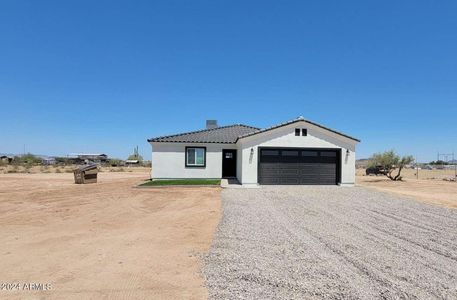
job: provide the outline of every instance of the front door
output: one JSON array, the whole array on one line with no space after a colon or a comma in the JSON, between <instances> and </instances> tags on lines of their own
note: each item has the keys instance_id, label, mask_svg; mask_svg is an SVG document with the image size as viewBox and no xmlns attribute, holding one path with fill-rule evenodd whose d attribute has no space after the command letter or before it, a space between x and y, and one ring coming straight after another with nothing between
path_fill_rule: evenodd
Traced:
<instances>
[{"instance_id":1,"label":"front door","mask_svg":"<svg viewBox=\"0 0 457 300\"><path fill-rule=\"evenodd\" d=\"M231 149L223 149L222 152L222 177L236 177L236 152L238 151Z\"/></svg>"}]
</instances>

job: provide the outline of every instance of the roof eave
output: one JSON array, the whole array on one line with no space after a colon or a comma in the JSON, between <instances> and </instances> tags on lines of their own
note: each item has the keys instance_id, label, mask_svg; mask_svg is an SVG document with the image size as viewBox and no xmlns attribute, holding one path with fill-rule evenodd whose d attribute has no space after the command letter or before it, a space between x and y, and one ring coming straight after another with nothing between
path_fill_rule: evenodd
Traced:
<instances>
[{"instance_id":1,"label":"roof eave","mask_svg":"<svg viewBox=\"0 0 457 300\"><path fill-rule=\"evenodd\" d=\"M160 141L160 139L171 138L189 135L192 134L208 131L212 131L231 127L239 126L251 128L257 130L259 130L259 128L243 124L231 124L233 125L229 125L212 128L193 131L175 134L163 136L155 137L147 139L148 142L180 142L178 141ZM222 143L226 144L237 143L235 142L199 142L202 143ZM190 141L183 141L184 143L188 143Z\"/></svg>"},{"instance_id":2,"label":"roof eave","mask_svg":"<svg viewBox=\"0 0 457 300\"><path fill-rule=\"evenodd\" d=\"M150 139L148 139L148 142L163 143L179 143L200 144L234 144L237 142L219 142L201 141L161 141Z\"/></svg>"}]
</instances>

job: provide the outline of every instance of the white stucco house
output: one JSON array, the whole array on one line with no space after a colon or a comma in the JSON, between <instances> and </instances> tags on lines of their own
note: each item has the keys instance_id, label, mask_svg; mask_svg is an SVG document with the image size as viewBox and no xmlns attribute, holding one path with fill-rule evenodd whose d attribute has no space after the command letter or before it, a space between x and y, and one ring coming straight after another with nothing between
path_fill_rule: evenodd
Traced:
<instances>
[{"instance_id":1,"label":"white stucco house","mask_svg":"<svg viewBox=\"0 0 457 300\"><path fill-rule=\"evenodd\" d=\"M203 179L235 178L243 185L293 184L297 185L308 184L345 185L352 186L355 181L355 169L356 147L360 140L300 117L268 128L262 129L240 124L218 127L215 121L207 123L207 128L202 130L152 138L147 140L152 146L152 162L151 179L155 180L166 179Z\"/></svg>"}]
</instances>

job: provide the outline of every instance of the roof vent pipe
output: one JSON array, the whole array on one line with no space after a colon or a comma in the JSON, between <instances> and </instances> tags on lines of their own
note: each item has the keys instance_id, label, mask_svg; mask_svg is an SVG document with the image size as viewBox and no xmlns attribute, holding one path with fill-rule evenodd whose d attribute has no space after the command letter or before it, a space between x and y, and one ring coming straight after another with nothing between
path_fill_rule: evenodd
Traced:
<instances>
[{"instance_id":1,"label":"roof vent pipe","mask_svg":"<svg viewBox=\"0 0 457 300\"><path fill-rule=\"evenodd\" d=\"M206 120L206 129L213 129L218 127L217 120Z\"/></svg>"}]
</instances>

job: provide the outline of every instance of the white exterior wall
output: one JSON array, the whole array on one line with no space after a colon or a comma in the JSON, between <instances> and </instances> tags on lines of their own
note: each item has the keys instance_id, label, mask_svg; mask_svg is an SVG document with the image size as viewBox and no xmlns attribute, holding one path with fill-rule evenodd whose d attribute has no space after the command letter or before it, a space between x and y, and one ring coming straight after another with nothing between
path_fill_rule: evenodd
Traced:
<instances>
[{"instance_id":1,"label":"white exterior wall","mask_svg":"<svg viewBox=\"0 0 457 300\"><path fill-rule=\"evenodd\" d=\"M326 148L341 149L341 185L353 185L355 182L355 147L357 142L353 140L305 122L295 123L269 131L241 139L237 142L238 148L238 155L242 156L241 167L237 169L241 172L241 176L237 176L240 183L248 185L253 184L257 184L258 154L258 147L277 147ZM306 137L302 136L295 136L295 128L306 128L308 132ZM251 155L251 149L255 150ZM346 149L350 151L348 155Z\"/></svg>"},{"instance_id":2,"label":"white exterior wall","mask_svg":"<svg viewBox=\"0 0 457 300\"><path fill-rule=\"evenodd\" d=\"M237 158L236 171L236 175L237 179L241 184L242 180L242 167L243 157L241 149L240 150L239 145L234 146L237 148Z\"/></svg>"},{"instance_id":3,"label":"white exterior wall","mask_svg":"<svg viewBox=\"0 0 457 300\"><path fill-rule=\"evenodd\" d=\"M151 142L152 148L152 163L151 178L156 179L194 178L222 178L222 149L236 149L236 145L232 144L192 143L159 143ZM206 167L185 167L185 147L206 147ZM237 152L237 160L239 156Z\"/></svg>"}]
</instances>

